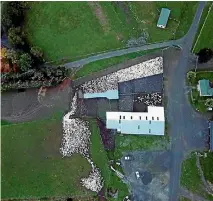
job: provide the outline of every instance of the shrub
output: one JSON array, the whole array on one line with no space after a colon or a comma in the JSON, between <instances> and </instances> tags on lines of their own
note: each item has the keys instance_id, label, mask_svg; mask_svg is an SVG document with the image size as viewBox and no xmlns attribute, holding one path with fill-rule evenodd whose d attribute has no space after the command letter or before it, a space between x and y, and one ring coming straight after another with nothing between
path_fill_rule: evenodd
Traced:
<instances>
[{"instance_id":1,"label":"shrub","mask_svg":"<svg viewBox=\"0 0 213 201\"><path fill-rule=\"evenodd\" d=\"M18 27L14 28L10 28L8 32L8 37L9 43L12 45L10 46L17 47L21 45L23 46L25 44L24 39L25 35L21 28L22 27Z\"/></svg>"},{"instance_id":2,"label":"shrub","mask_svg":"<svg viewBox=\"0 0 213 201\"><path fill-rule=\"evenodd\" d=\"M27 71L28 70L32 67L32 60L31 56L27 53L23 53L25 54L21 54L18 62L18 65L23 72Z\"/></svg>"},{"instance_id":3,"label":"shrub","mask_svg":"<svg viewBox=\"0 0 213 201\"><path fill-rule=\"evenodd\" d=\"M213 98L210 98L206 99L205 105L208 107L213 107Z\"/></svg>"},{"instance_id":4,"label":"shrub","mask_svg":"<svg viewBox=\"0 0 213 201\"><path fill-rule=\"evenodd\" d=\"M189 71L187 74L187 78L191 85L197 84L196 83L196 73L192 71Z\"/></svg>"}]
</instances>

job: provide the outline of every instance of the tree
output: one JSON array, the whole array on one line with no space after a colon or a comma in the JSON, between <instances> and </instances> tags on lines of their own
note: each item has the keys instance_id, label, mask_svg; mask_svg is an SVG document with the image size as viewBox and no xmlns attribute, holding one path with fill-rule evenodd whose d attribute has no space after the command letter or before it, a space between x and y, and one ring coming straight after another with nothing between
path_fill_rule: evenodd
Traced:
<instances>
[{"instance_id":1,"label":"tree","mask_svg":"<svg viewBox=\"0 0 213 201\"><path fill-rule=\"evenodd\" d=\"M205 105L208 107L213 107L213 98L210 98L206 99Z\"/></svg>"},{"instance_id":2,"label":"tree","mask_svg":"<svg viewBox=\"0 0 213 201\"><path fill-rule=\"evenodd\" d=\"M25 44L24 40L24 36L25 36L23 31L22 31L21 27L18 27L14 28L10 28L8 32L8 38L9 42L13 47L17 47L19 45L23 45Z\"/></svg>"},{"instance_id":3,"label":"tree","mask_svg":"<svg viewBox=\"0 0 213 201\"><path fill-rule=\"evenodd\" d=\"M197 56L198 54L198 62L201 63L205 63L210 60L213 56L213 51L209 48L203 48L205 49L201 49L198 53Z\"/></svg>"},{"instance_id":4,"label":"tree","mask_svg":"<svg viewBox=\"0 0 213 201\"><path fill-rule=\"evenodd\" d=\"M27 53L23 53L25 54L20 55L19 62L18 60L18 65L23 72L24 72L31 68L32 63L32 59L30 55Z\"/></svg>"}]
</instances>

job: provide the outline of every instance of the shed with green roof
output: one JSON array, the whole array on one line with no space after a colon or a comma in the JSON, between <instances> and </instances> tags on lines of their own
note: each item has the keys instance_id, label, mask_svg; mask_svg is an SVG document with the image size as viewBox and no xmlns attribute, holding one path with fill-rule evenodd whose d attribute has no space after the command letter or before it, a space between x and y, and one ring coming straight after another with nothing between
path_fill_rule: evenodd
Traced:
<instances>
[{"instance_id":1,"label":"shed with green roof","mask_svg":"<svg viewBox=\"0 0 213 201\"><path fill-rule=\"evenodd\" d=\"M170 10L166 8L162 8L161 11L157 24L157 27L161 28L165 28L167 24L169 17L171 11Z\"/></svg>"}]
</instances>

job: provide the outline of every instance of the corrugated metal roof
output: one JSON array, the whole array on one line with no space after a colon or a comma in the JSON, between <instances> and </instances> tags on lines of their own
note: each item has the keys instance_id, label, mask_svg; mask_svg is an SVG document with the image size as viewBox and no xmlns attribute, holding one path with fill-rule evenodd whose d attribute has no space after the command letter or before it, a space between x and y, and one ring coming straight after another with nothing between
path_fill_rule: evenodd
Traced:
<instances>
[{"instance_id":1,"label":"corrugated metal roof","mask_svg":"<svg viewBox=\"0 0 213 201\"><path fill-rule=\"evenodd\" d=\"M148 108L148 112L140 112L142 113L136 112L107 112L107 121L106 125L108 129L116 129L120 132L124 134L137 134L158 135L164 135L165 125L164 112L164 108L162 107L157 107L149 106Z\"/></svg>"},{"instance_id":2,"label":"corrugated metal roof","mask_svg":"<svg viewBox=\"0 0 213 201\"><path fill-rule=\"evenodd\" d=\"M166 27L169 17L171 11L170 10L166 8L162 8L161 11L157 24L159 27L159 25L162 26Z\"/></svg>"},{"instance_id":3,"label":"corrugated metal roof","mask_svg":"<svg viewBox=\"0 0 213 201\"><path fill-rule=\"evenodd\" d=\"M211 121L210 124L210 150L213 151L213 121Z\"/></svg>"},{"instance_id":4,"label":"corrugated metal roof","mask_svg":"<svg viewBox=\"0 0 213 201\"><path fill-rule=\"evenodd\" d=\"M204 80L199 80L200 95L203 96L213 96L213 88L210 87L210 85L209 80L203 79Z\"/></svg>"},{"instance_id":5,"label":"corrugated metal roof","mask_svg":"<svg viewBox=\"0 0 213 201\"><path fill-rule=\"evenodd\" d=\"M108 90L108 91L100 93L86 93L82 96L86 99L96 98L100 98L115 99L119 99L118 92L118 90Z\"/></svg>"}]
</instances>

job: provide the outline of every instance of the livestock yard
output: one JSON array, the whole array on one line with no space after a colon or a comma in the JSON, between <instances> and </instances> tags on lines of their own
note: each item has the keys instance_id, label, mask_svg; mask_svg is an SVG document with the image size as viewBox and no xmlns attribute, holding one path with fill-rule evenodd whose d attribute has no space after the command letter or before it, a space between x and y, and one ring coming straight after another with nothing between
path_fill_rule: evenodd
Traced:
<instances>
[{"instance_id":1,"label":"livestock yard","mask_svg":"<svg viewBox=\"0 0 213 201\"><path fill-rule=\"evenodd\" d=\"M163 41L179 38L183 36L187 31L192 21L197 6L197 2L97 2L93 3L77 2L60 2L62 3L53 2L50 4L47 2L31 2L31 7L26 14L25 31L31 44L41 47L44 52L47 61L66 60L73 60L87 56L95 53L118 48L130 46L141 45L152 42ZM168 24L168 28L162 30L156 27L159 12L162 7L168 7L171 11L171 19Z\"/></svg>"}]
</instances>

